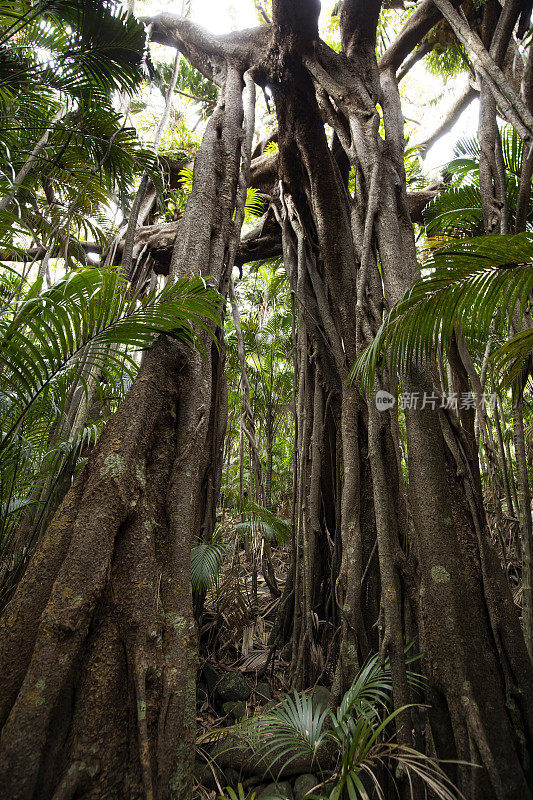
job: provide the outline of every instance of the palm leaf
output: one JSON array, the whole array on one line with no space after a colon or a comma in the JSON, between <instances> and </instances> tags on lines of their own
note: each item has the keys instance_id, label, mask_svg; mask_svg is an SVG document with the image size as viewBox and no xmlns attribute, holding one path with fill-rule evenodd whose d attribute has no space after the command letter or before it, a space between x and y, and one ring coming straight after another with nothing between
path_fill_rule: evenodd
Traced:
<instances>
[{"instance_id":1,"label":"palm leaf","mask_svg":"<svg viewBox=\"0 0 533 800\"><path fill-rule=\"evenodd\" d=\"M247 222L255 218L260 218L264 211L264 202L260 193L259 190L249 187L247 193L245 204L245 218Z\"/></svg>"},{"instance_id":2,"label":"palm leaf","mask_svg":"<svg viewBox=\"0 0 533 800\"><path fill-rule=\"evenodd\" d=\"M113 354L110 345L146 348L159 333L165 333L191 345L199 341L193 324L206 328L203 318L219 324L217 309L218 294L199 278L184 278L169 284L160 292L153 291L138 304L131 301L127 282L114 271L91 269L74 273L39 295L40 282L34 284L12 315L0 320L0 370L2 374L1 388L4 395L11 398L9 412L0 418L0 424L3 434L0 451L8 445L20 427L28 411L42 392L70 366L83 358L81 379L96 365L106 374L110 362L122 356Z\"/></svg>"},{"instance_id":3,"label":"palm leaf","mask_svg":"<svg viewBox=\"0 0 533 800\"><path fill-rule=\"evenodd\" d=\"M442 192L425 207L423 214L428 235L443 234L451 234L458 237L467 235L471 236L483 231L483 216L480 192L478 187L474 185L464 185L456 187L452 187Z\"/></svg>"},{"instance_id":4,"label":"palm leaf","mask_svg":"<svg viewBox=\"0 0 533 800\"><path fill-rule=\"evenodd\" d=\"M290 523L282 519L271 511L252 501L247 501L241 507L241 512L250 518L240 523L235 526L235 531L238 535L245 536L259 535L270 541L276 541L282 546L286 545L290 535L291 529Z\"/></svg>"},{"instance_id":5,"label":"palm leaf","mask_svg":"<svg viewBox=\"0 0 533 800\"><path fill-rule=\"evenodd\" d=\"M21 3L18 15L12 13L10 22L0 33L0 46L8 44L23 45L24 41L54 51L55 59L48 62L33 58L30 50L19 51L26 64L19 63L18 78L25 73L28 79L73 94L89 90L101 90L107 93L133 90L140 82L146 57L146 36L143 25L132 15L128 16L114 0L49 0L43 3Z\"/></svg>"},{"instance_id":6,"label":"palm leaf","mask_svg":"<svg viewBox=\"0 0 533 800\"><path fill-rule=\"evenodd\" d=\"M261 715L254 720L258 728L252 741L261 741L260 752L269 771L273 774L277 768L280 772L298 758L305 757L310 759L311 764L315 763L325 739L326 732L325 723L329 711L316 706L310 697L302 693L294 692L292 696L285 697L280 707Z\"/></svg>"},{"instance_id":7,"label":"palm leaf","mask_svg":"<svg viewBox=\"0 0 533 800\"><path fill-rule=\"evenodd\" d=\"M533 235L525 233L514 236L485 236L448 244L436 250L426 264L431 271L428 276L419 280L397 305L393 308L381 326L373 343L358 359L352 371L352 376L360 379L366 391L370 391L379 362L385 353L389 354L391 368L404 372L411 363L426 360L441 347L445 350L456 331L479 345L486 341L494 324L508 331L514 308L521 319L533 287ZM514 350L514 354L524 356L527 352L528 336L522 336Z\"/></svg>"},{"instance_id":8,"label":"palm leaf","mask_svg":"<svg viewBox=\"0 0 533 800\"><path fill-rule=\"evenodd\" d=\"M223 544L213 542L211 543L200 543L193 547L191 551L191 579L192 587L194 592L207 592L211 587L215 581L220 571L228 548Z\"/></svg>"}]
</instances>

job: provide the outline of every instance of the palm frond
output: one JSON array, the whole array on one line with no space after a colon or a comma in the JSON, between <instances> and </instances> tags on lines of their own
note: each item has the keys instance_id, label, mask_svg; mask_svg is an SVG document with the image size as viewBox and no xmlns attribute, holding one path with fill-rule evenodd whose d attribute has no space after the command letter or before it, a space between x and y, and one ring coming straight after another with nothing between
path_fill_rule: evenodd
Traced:
<instances>
[{"instance_id":1,"label":"palm frond","mask_svg":"<svg viewBox=\"0 0 533 800\"><path fill-rule=\"evenodd\" d=\"M315 705L310 697L302 693L294 692L292 696L286 696L279 707L257 717L258 731L262 757L270 772L274 775L276 771L287 767L295 760L303 757L309 759L311 766L315 763L325 739L326 733L325 723L328 716L328 710Z\"/></svg>"},{"instance_id":2,"label":"palm frond","mask_svg":"<svg viewBox=\"0 0 533 800\"><path fill-rule=\"evenodd\" d=\"M379 656L375 655L363 666L339 707L333 712L316 707L309 695L296 692L285 697L279 706L249 719L245 725L233 727L232 733L244 739L249 747L261 757L264 768L276 779L297 760L301 760L313 771L318 770L322 776L325 768L333 760L336 765L328 795L329 800L367 800L371 796L384 797L380 779L381 766L388 772L393 764L401 764L408 774L418 777L441 800L456 800L462 796L457 792L436 761L408 748L402 748L389 741L387 731L403 708L389 712L392 696L392 683L389 666L380 664ZM323 798L321 789L310 796ZM412 676L411 680L416 684L419 676ZM408 662L419 658L410 656Z\"/></svg>"},{"instance_id":3,"label":"palm frond","mask_svg":"<svg viewBox=\"0 0 533 800\"><path fill-rule=\"evenodd\" d=\"M252 187L248 187L245 205L245 217L246 221L261 217L264 211L264 202L259 191Z\"/></svg>"},{"instance_id":4,"label":"palm frond","mask_svg":"<svg viewBox=\"0 0 533 800\"><path fill-rule=\"evenodd\" d=\"M201 543L194 546L191 551L191 579L192 587L194 592L207 592L211 587L215 581L219 573L228 549L226 545L219 543L214 542L210 543Z\"/></svg>"},{"instance_id":5,"label":"palm frond","mask_svg":"<svg viewBox=\"0 0 533 800\"><path fill-rule=\"evenodd\" d=\"M245 536L259 535L270 541L277 541L281 546L285 546L289 538L291 530L290 524L276 515L270 510L252 501L247 501L241 508L241 512L250 518L243 521L235 526L235 531L238 535Z\"/></svg>"},{"instance_id":6,"label":"palm frond","mask_svg":"<svg viewBox=\"0 0 533 800\"><path fill-rule=\"evenodd\" d=\"M520 392L530 368L533 355L533 330L529 329L520 332L503 344L492 354L491 362L495 376L503 376L502 387L511 387Z\"/></svg>"},{"instance_id":7,"label":"palm frond","mask_svg":"<svg viewBox=\"0 0 533 800\"><path fill-rule=\"evenodd\" d=\"M97 365L105 372L110 362L123 356L113 354L110 345L145 348L162 332L191 344L199 341L193 324L206 328L205 318L219 325L217 309L218 294L201 279L186 277L168 285L160 292L151 292L140 302L132 302L127 283L116 271L89 269L74 273L40 294L41 280L32 285L12 314L0 319L0 367L4 395L10 398L9 411L0 418L0 425L3 432L0 451L8 446L19 429L26 415L36 400L66 368L83 359L81 378Z\"/></svg>"},{"instance_id":8,"label":"palm frond","mask_svg":"<svg viewBox=\"0 0 533 800\"><path fill-rule=\"evenodd\" d=\"M381 326L373 343L358 359L352 371L352 376L360 379L366 391L370 391L379 362L385 353L389 354L391 368L403 372L409 364L427 359L441 347L446 349L456 331L475 342L483 343L487 339L494 324L508 331L514 308L522 318L533 287L533 235L526 233L513 236L483 236L445 245L434 252L426 264L432 274L419 280L397 305L393 308ZM528 338L524 336L520 341L526 349ZM514 352L524 354L517 344Z\"/></svg>"},{"instance_id":9,"label":"palm frond","mask_svg":"<svg viewBox=\"0 0 533 800\"><path fill-rule=\"evenodd\" d=\"M507 171L517 179L519 180L521 176L523 160L523 141L518 135L515 129L510 126L506 126L500 130L504 163Z\"/></svg>"},{"instance_id":10,"label":"palm frond","mask_svg":"<svg viewBox=\"0 0 533 800\"><path fill-rule=\"evenodd\" d=\"M483 216L480 192L478 187L474 185L453 186L443 191L426 206L423 213L428 235L443 234L450 234L457 237L470 236L483 231Z\"/></svg>"},{"instance_id":11,"label":"palm frond","mask_svg":"<svg viewBox=\"0 0 533 800\"><path fill-rule=\"evenodd\" d=\"M90 89L101 90L109 94L114 91L132 91L142 79L142 69L146 56L146 36L143 25L132 15L126 15L118 2L95 0L55 0L44 4L36 3L33 7L34 11L24 22L21 14L19 24L13 23L0 35L3 45L21 31L21 23L26 29L31 25L31 38L38 40L41 47L48 46L54 51L49 62L35 62L35 70L30 77L60 90L73 94ZM48 34L48 41L42 41L43 34Z\"/></svg>"}]
</instances>

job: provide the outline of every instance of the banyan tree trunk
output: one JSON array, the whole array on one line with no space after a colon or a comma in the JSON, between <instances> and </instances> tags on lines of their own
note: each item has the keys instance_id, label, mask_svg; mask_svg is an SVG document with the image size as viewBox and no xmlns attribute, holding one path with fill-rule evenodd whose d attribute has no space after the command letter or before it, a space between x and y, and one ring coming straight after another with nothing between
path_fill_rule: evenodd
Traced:
<instances>
[{"instance_id":1,"label":"banyan tree trunk","mask_svg":"<svg viewBox=\"0 0 533 800\"><path fill-rule=\"evenodd\" d=\"M48 528L40 546L3 617L0 635L0 662L2 670L0 777L3 798L98 796L108 793L126 797L154 796L154 787L183 787L183 756L194 741L194 696L190 684L195 669L195 639L188 565L181 542L172 534L167 495L177 454L184 437L182 398L191 373L184 354L174 342L162 340L152 348L130 393L103 433L83 473L78 478Z\"/></svg>"},{"instance_id":2,"label":"banyan tree trunk","mask_svg":"<svg viewBox=\"0 0 533 800\"><path fill-rule=\"evenodd\" d=\"M450 751L462 759L483 765L484 770L457 769L459 783L466 795L517 799L531 797L532 671L518 617L505 576L488 536L482 502L469 457L468 434L454 418L427 409L406 411L410 498L419 568L420 618L430 684L441 695L448 710ZM381 206L376 218L376 240L381 259L385 295L394 303L418 276L412 228L407 210L403 158L404 136L399 95L394 73L386 71L381 74L381 104L384 112L386 154ZM402 390L417 392L420 397L436 391L430 369L414 369L403 378ZM359 56L351 48L353 41L364 42L364 29L352 27L354 39L346 48L355 64ZM441 753L446 749L446 734L436 726Z\"/></svg>"},{"instance_id":3,"label":"banyan tree trunk","mask_svg":"<svg viewBox=\"0 0 533 800\"><path fill-rule=\"evenodd\" d=\"M144 358L141 369L126 399L107 425L87 463L52 520L0 623L0 788L3 800L134 798L184 800L191 795L196 729L196 636L190 582L190 548L199 537L210 533L220 481L220 465L227 407L224 401L222 351L204 334L205 357L165 337L157 341ZM236 204L246 191L242 187L241 157L250 138L243 129L243 74L232 65L217 64L222 90L196 159L194 186L174 250L173 274L190 272L211 277L224 296L239 231L233 220ZM246 125L254 127L248 108Z\"/></svg>"},{"instance_id":4,"label":"banyan tree trunk","mask_svg":"<svg viewBox=\"0 0 533 800\"><path fill-rule=\"evenodd\" d=\"M461 421L432 408L406 412L410 498L413 523L409 549L418 559L416 575L406 556L401 476L397 473L395 428L390 419L368 408L369 451L382 590L383 654L390 655L396 707L408 700L402 649L407 637L404 595L417 598L420 645L426 656L433 735L438 754L482 765L482 770L461 766L449 769L468 797L531 798L531 763L533 675L518 616L500 564L487 535L482 499L469 455L468 431L461 428ZM323 338L327 338L340 376L345 368L335 341L342 341L341 353L351 362L360 350L359 340L370 342L383 305L396 302L419 275L406 195L403 120L394 70L378 70L374 54L376 26L380 4L345 0L341 21L344 55L341 59L316 40L316 31L300 20L305 5L310 19L316 11L313 2L291 5L280 1L274 6L283 66L282 80L273 86L279 121L280 166L286 203L292 202L317 253L318 277L309 271ZM341 594L339 611L348 617L341 633L340 665L346 680L354 670L361 605L361 526L350 481L359 482L355 430L360 401L344 382L341 391L341 437L343 452L343 475L340 523L343 562L339 576L340 588L345 567L355 602L349 603ZM340 184L341 176L323 131L324 116L336 132L355 172L355 193L352 199ZM422 395L435 392L431 365L414 369L402 377L402 391ZM409 744L410 724L405 715L398 726L399 740ZM382 107L385 135L382 139L377 103ZM309 307L309 296L296 294L302 307Z\"/></svg>"}]
</instances>

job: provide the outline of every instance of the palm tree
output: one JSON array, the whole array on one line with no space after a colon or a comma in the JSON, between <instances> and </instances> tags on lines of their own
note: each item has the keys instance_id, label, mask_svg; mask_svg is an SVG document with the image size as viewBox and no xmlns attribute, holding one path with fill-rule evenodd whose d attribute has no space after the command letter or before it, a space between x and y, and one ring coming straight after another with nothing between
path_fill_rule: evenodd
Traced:
<instances>
[{"instance_id":1,"label":"palm tree","mask_svg":"<svg viewBox=\"0 0 533 800\"><path fill-rule=\"evenodd\" d=\"M142 300L131 296L117 275L92 270L58 282L40 297L53 258L65 269L87 262L86 239L104 249L110 237L109 206L126 207L134 173L154 167L153 154L144 149L116 106L117 98L133 92L150 70L144 26L123 11L117 0L47 0L43 2L24 0L20 3L0 2L0 244L5 258L23 263L22 274L3 266L0 277L3 300L1 326L2 391L1 504L2 604L6 601L32 550L31 546L67 489L80 455L93 446L107 414L97 414L90 426L78 413L75 425L73 415L99 390L108 415L130 385L138 366L127 352L136 346L144 346L153 338L148 329L170 331L177 307L164 306L173 296L154 291ZM38 280L28 283L26 279L39 260ZM185 302L190 288L195 291L194 284L174 294ZM91 380L88 370L100 373L100 381Z\"/></svg>"},{"instance_id":2,"label":"palm tree","mask_svg":"<svg viewBox=\"0 0 533 800\"><path fill-rule=\"evenodd\" d=\"M4 217L0 247L9 250L17 241L4 224L16 216L19 230L25 233L26 244L34 243L42 261L41 271L45 275L50 257L59 256L82 263L86 260L82 242L88 238L104 244L109 235L109 206L112 202L124 208L129 195L132 174L153 165L153 155L140 144L134 131L115 108L117 93L131 93L148 73L145 28L134 17L124 14L117 0L47 0L41 3L28 0L15 4L7 1L0 3L0 210Z\"/></svg>"},{"instance_id":3,"label":"palm tree","mask_svg":"<svg viewBox=\"0 0 533 800\"><path fill-rule=\"evenodd\" d=\"M441 800L451 800L462 797L435 760L395 742L390 733L390 727L400 710L391 711L392 682L389 662L381 664L379 656L374 655L362 666L338 707L331 710L317 703L308 694L295 692L285 697L277 707L256 716L228 731L248 746L274 782L284 773L291 774L290 767L296 763L321 776L308 796L325 800L364 800L370 796L385 797L387 774L408 774L407 788L414 797L413 781L419 780ZM410 669L408 676L413 689L420 688L421 678ZM226 796L232 799L236 794L231 788ZM284 795L281 791L276 797L283 800ZM224 750L224 737L219 748ZM407 656L408 664L415 659Z\"/></svg>"}]
</instances>

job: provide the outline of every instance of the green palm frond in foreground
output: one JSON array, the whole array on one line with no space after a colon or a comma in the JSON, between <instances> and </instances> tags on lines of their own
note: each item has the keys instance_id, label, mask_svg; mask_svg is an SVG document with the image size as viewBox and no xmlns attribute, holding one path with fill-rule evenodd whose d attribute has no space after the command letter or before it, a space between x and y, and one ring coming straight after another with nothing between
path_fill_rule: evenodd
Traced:
<instances>
[{"instance_id":1,"label":"green palm frond in foreground","mask_svg":"<svg viewBox=\"0 0 533 800\"><path fill-rule=\"evenodd\" d=\"M228 551L228 546L220 542L200 542L193 547L191 553L191 578L192 588L194 592L207 592L216 580Z\"/></svg>"},{"instance_id":2,"label":"green palm frond in foreground","mask_svg":"<svg viewBox=\"0 0 533 800\"><path fill-rule=\"evenodd\" d=\"M533 236L530 232L517 235L476 237L447 244L432 253L424 267L431 270L428 276L420 279L392 309L383 322L374 341L354 364L351 376L360 380L366 391L370 391L381 360L388 351L392 370L404 371L410 363L422 361L450 343L455 332L469 340L484 345L493 329L509 332L514 311L521 320L528 306L533 288ZM509 386L520 380L533 348L533 331L526 330L511 338L495 351L491 360L504 385Z\"/></svg>"},{"instance_id":3,"label":"green palm frond in foreground","mask_svg":"<svg viewBox=\"0 0 533 800\"><path fill-rule=\"evenodd\" d=\"M33 403L76 361L81 365L80 379L96 366L105 373L115 358L124 359L124 353L114 352L109 345L122 345L131 348L146 348L160 332L170 335L190 344L198 343L198 336L193 324L206 328L205 319L218 323L217 301L219 295L200 278L185 277L170 283L160 291L151 292L140 300L132 299L128 284L115 270L89 269L73 273L39 295L41 280L37 281L13 311L0 317L0 395L3 401L0 409L1 453L12 441Z\"/></svg>"},{"instance_id":4,"label":"green palm frond in foreground","mask_svg":"<svg viewBox=\"0 0 533 800\"><path fill-rule=\"evenodd\" d=\"M231 729L237 738L242 737L251 749L261 756L266 771L276 780L299 759L320 776L320 781L309 797L322 800L367 800L370 796L385 797L384 790L380 782L387 771L392 776L397 768L408 776L408 785L413 790L413 779L418 778L439 800L455 800L462 798L436 761L414 750L396 744L393 739L393 722L402 709L391 712L392 696L392 681L389 661L381 665L379 655L373 655L363 666L337 709L333 710L321 708L307 694L295 692L290 696L286 696L279 706L251 718ZM420 676L408 671L409 682L416 688L420 682Z\"/></svg>"},{"instance_id":5,"label":"green palm frond in foreground","mask_svg":"<svg viewBox=\"0 0 533 800\"><path fill-rule=\"evenodd\" d=\"M139 366L130 353L133 348L146 348L160 334L171 336L186 344L200 344L198 330L207 329L207 320L219 326L218 308L219 294L200 278L185 277L139 299L132 297L130 285L115 270L87 269L71 274L40 294L42 280L32 284L19 301L7 300L0 312L0 608L6 603L32 551L33 544L53 505L55 492L83 461L82 452L93 445L103 426L104 418L71 435L65 413L73 393L81 390L89 397L91 380L113 405L123 397Z\"/></svg>"}]
</instances>

